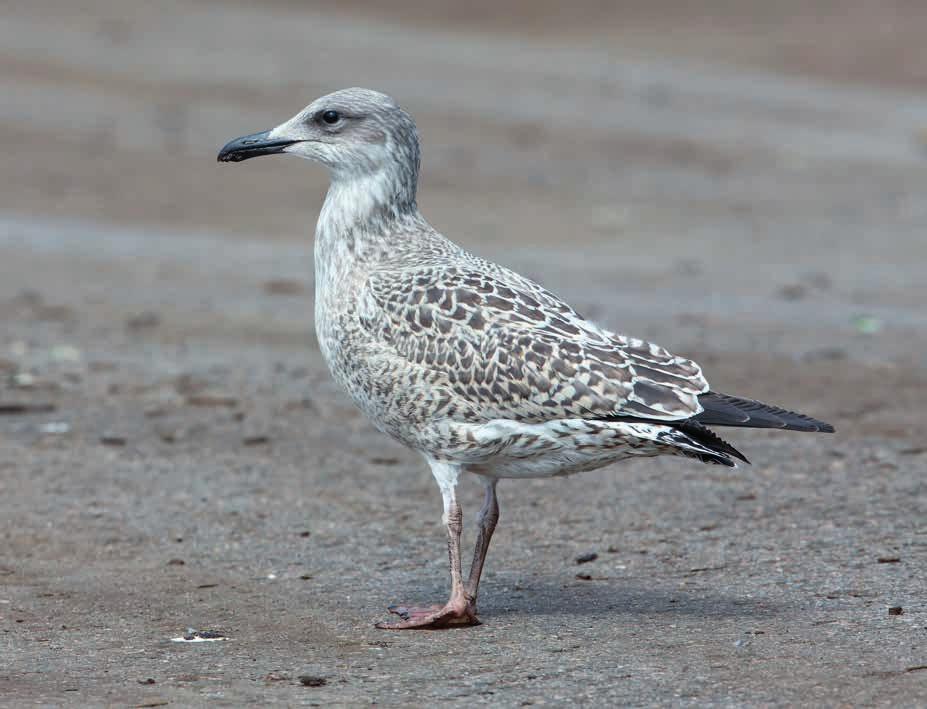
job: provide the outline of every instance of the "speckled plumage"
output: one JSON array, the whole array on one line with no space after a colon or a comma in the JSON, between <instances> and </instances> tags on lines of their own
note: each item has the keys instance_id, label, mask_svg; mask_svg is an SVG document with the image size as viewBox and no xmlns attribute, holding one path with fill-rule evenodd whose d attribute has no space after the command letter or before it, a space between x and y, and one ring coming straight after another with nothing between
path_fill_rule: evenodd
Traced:
<instances>
[{"instance_id":1,"label":"speckled plumage","mask_svg":"<svg viewBox=\"0 0 927 709\"><path fill-rule=\"evenodd\" d=\"M685 436L654 421L684 419L701 412L697 397L709 389L698 365L657 346L611 333L582 317L550 291L508 269L472 255L434 230L419 213L415 200L419 151L411 118L396 108L380 126L388 139L412 141L395 153L398 158L379 173L333 181L316 230L316 327L321 349L336 379L378 428L432 458L454 461L487 475L552 475L590 469L630 455L712 453ZM646 417L647 422L607 421L620 416Z\"/></svg>"},{"instance_id":2,"label":"speckled plumage","mask_svg":"<svg viewBox=\"0 0 927 709\"><path fill-rule=\"evenodd\" d=\"M516 474L509 462L515 455L519 474L553 475L597 467L624 456L703 451L700 446L655 421L686 419L702 411L696 397L708 389L699 367L656 346L612 334L587 321L550 292L511 271L468 254L416 219L415 229L370 261L355 261L334 280L319 280L318 338L335 377L378 427L431 457L461 462L489 475ZM316 263L324 263L326 239L319 233ZM636 415L648 419L637 424L607 419ZM357 289L353 300L340 297L346 283Z\"/></svg>"},{"instance_id":3,"label":"speckled plumage","mask_svg":"<svg viewBox=\"0 0 927 709\"><path fill-rule=\"evenodd\" d=\"M562 475L598 468L623 458L674 453L728 466L742 455L706 428L704 423L789 428L800 430L832 430L824 423L774 407L711 392L699 366L656 345L613 333L586 319L551 292L515 272L472 255L434 230L419 212L416 201L420 149L413 119L388 97L365 89L349 89L323 97L276 129L228 143L219 160L237 161L265 153L288 152L326 164L333 178L315 230L316 328L321 350L336 380L377 427L425 456L443 493L451 556L452 598L438 611L412 610L395 627L427 627L475 620L475 598L482 562L498 513L494 486L497 478ZM480 539L466 589L459 573L459 509L454 492L460 472L473 472L487 479L487 502L480 516Z\"/></svg>"}]
</instances>

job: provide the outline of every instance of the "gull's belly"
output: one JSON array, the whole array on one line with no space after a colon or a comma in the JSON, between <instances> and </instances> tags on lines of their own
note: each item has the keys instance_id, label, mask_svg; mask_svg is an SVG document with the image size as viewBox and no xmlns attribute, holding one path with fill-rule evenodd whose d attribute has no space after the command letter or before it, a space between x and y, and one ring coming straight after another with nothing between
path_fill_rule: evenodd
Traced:
<instances>
[{"instance_id":1,"label":"gull's belly","mask_svg":"<svg viewBox=\"0 0 927 709\"><path fill-rule=\"evenodd\" d=\"M556 452L527 457L500 456L483 464L464 466L466 471L492 478L537 478L560 477L598 469L613 463L642 455L651 456L658 455L659 451L655 449L651 452L644 453L639 449L626 445L619 445L595 451L563 450Z\"/></svg>"},{"instance_id":2,"label":"gull's belly","mask_svg":"<svg viewBox=\"0 0 927 709\"><path fill-rule=\"evenodd\" d=\"M455 422L438 423L428 429L423 438L427 448L440 449L444 456L458 463L468 472L495 478L529 478L561 476L592 470L632 457L647 457L676 452L659 438L665 426L594 421L579 419L562 419L539 423L527 423L498 419L479 424Z\"/></svg>"}]
</instances>

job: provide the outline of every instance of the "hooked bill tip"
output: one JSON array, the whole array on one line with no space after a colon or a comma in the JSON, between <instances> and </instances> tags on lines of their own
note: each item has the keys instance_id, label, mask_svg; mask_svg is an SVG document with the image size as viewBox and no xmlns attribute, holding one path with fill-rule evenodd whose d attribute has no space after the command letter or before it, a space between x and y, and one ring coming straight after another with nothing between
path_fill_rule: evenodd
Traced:
<instances>
[{"instance_id":1,"label":"hooked bill tip","mask_svg":"<svg viewBox=\"0 0 927 709\"><path fill-rule=\"evenodd\" d=\"M217 156L217 162L238 162L263 155L282 153L285 148L299 141L290 139L273 139L269 137L269 130L264 132L243 136L228 142L219 152Z\"/></svg>"}]
</instances>

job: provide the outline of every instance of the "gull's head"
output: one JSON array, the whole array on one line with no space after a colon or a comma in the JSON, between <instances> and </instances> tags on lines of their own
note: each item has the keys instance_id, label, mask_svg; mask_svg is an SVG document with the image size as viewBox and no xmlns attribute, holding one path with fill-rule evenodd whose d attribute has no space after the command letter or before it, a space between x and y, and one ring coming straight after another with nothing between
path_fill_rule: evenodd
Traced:
<instances>
[{"instance_id":1,"label":"gull's head","mask_svg":"<svg viewBox=\"0 0 927 709\"><path fill-rule=\"evenodd\" d=\"M419 152L417 133L413 119L389 96L369 89L353 88L335 92L317 99L290 119L270 130L238 138L227 143L218 154L218 161L237 162L262 155L288 153L327 165L335 179L348 179L386 172L395 172L400 179L410 179L413 185L418 172Z\"/></svg>"}]
</instances>

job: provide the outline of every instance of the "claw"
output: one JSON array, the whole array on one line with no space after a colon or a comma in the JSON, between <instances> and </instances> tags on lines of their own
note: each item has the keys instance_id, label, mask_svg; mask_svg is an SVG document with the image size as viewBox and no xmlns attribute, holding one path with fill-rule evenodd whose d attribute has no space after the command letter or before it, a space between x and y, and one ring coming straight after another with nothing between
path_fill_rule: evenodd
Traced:
<instances>
[{"instance_id":1,"label":"claw","mask_svg":"<svg viewBox=\"0 0 927 709\"><path fill-rule=\"evenodd\" d=\"M404 620L408 620L410 616L407 608L399 606L394 604L387 607L389 613L397 615Z\"/></svg>"}]
</instances>

